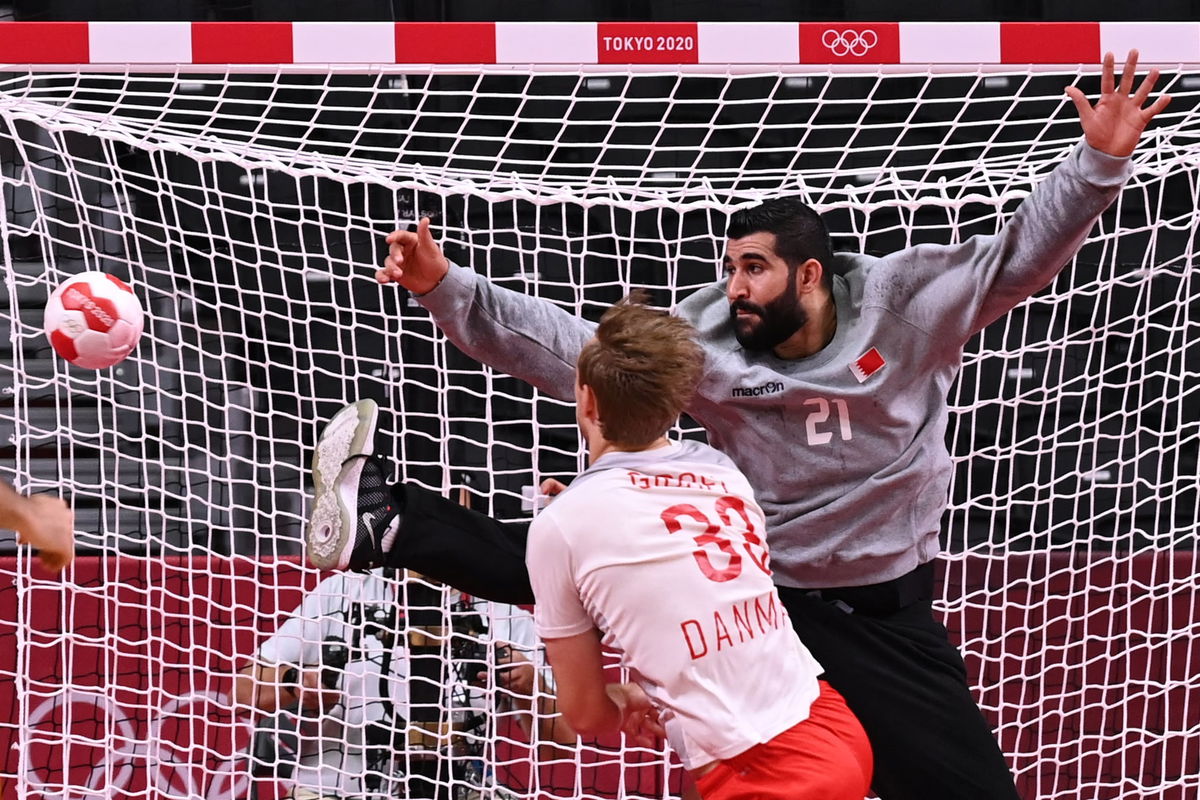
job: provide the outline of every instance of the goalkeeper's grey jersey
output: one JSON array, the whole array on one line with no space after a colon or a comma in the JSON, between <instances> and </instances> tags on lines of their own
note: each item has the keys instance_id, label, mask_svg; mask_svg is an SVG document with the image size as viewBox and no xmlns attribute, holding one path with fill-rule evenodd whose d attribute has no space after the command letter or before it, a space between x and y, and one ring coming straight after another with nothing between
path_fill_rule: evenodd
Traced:
<instances>
[{"instance_id":1,"label":"goalkeeper's grey jersey","mask_svg":"<svg viewBox=\"0 0 1200 800\"><path fill-rule=\"evenodd\" d=\"M711 444L727 453L748 478L769 521L768 537L777 584L795 587L836 587L877 583L900 576L937 555L940 520L946 506L952 464L945 444L947 396L969 338L1051 281L1076 252L1101 212L1112 202L1132 170L1128 159L1108 156L1082 143L1024 200L999 233L944 245L920 245L883 257L838 253L833 272L838 327L830 344L811 357L792 360L743 349L734 339L723 282L701 289L682 302L676 312L696 325L706 352L705 378L688 412L706 428ZM467 354L563 400L572 400L575 358L596 327L552 303L497 287L469 269L453 266L441 284L419 299L450 339Z\"/></svg>"}]
</instances>

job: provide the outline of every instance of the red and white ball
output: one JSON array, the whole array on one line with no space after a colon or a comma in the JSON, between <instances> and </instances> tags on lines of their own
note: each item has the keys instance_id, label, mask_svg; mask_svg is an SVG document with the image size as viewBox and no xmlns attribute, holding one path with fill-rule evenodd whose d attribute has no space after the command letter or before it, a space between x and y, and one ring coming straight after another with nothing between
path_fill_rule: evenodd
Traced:
<instances>
[{"instance_id":1,"label":"red and white ball","mask_svg":"<svg viewBox=\"0 0 1200 800\"><path fill-rule=\"evenodd\" d=\"M118 278L103 272L92 271L81 273L62 283L49 297L44 314L44 328L51 345L60 356L76 366L92 369L107 368L123 360L134 348L143 330L144 315L140 303L128 285Z\"/></svg>"}]
</instances>

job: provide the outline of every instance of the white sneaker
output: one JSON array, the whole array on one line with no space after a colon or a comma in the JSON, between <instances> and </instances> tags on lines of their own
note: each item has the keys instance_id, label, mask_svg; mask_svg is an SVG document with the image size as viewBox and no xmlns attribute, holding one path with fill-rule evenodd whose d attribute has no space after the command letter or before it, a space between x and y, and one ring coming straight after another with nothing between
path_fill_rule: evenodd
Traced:
<instances>
[{"instance_id":1,"label":"white sneaker","mask_svg":"<svg viewBox=\"0 0 1200 800\"><path fill-rule=\"evenodd\" d=\"M324 570L369 569L380 565L400 523L392 505L384 458L372 455L379 407L371 400L362 400L344 408L331 419L318 440L313 459L314 496L308 526L305 533L306 553L310 564Z\"/></svg>"}]
</instances>

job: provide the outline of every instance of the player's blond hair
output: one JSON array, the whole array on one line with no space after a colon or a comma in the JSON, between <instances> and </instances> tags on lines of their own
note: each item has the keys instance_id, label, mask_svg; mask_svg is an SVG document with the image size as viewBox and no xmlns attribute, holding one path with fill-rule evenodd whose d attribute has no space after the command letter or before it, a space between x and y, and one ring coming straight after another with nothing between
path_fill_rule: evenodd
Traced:
<instances>
[{"instance_id":1,"label":"player's blond hair","mask_svg":"<svg viewBox=\"0 0 1200 800\"><path fill-rule=\"evenodd\" d=\"M602 316L594 337L583 347L577 363L578 381L592 389L596 396L600 426L605 439L621 447L634 449L649 445L662 436L676 421L695 393L703 372L704 352L696 340L696 331L689 323L662 310L645 306L645 293L634 293L617 303Z\"/></svg>"}]
</instances>

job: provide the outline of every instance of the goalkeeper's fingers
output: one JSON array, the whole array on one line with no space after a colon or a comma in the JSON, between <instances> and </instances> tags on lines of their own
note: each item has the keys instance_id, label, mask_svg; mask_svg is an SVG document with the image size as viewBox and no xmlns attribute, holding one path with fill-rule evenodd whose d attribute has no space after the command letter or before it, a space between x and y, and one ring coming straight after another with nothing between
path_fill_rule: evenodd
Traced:
<instances>
[{"instance_id":1,"label":"goalkeeper's fingers","mask_svg":"<svg viewBox=\"0 0 1200 800\"><path fill-rule=\"evenodd\" d=\"M403 271L397 268L392 268L386 267L376 271L375 276L377 282L381 284L398 283L403 276Z\"/></svg>"}]
</instances>

